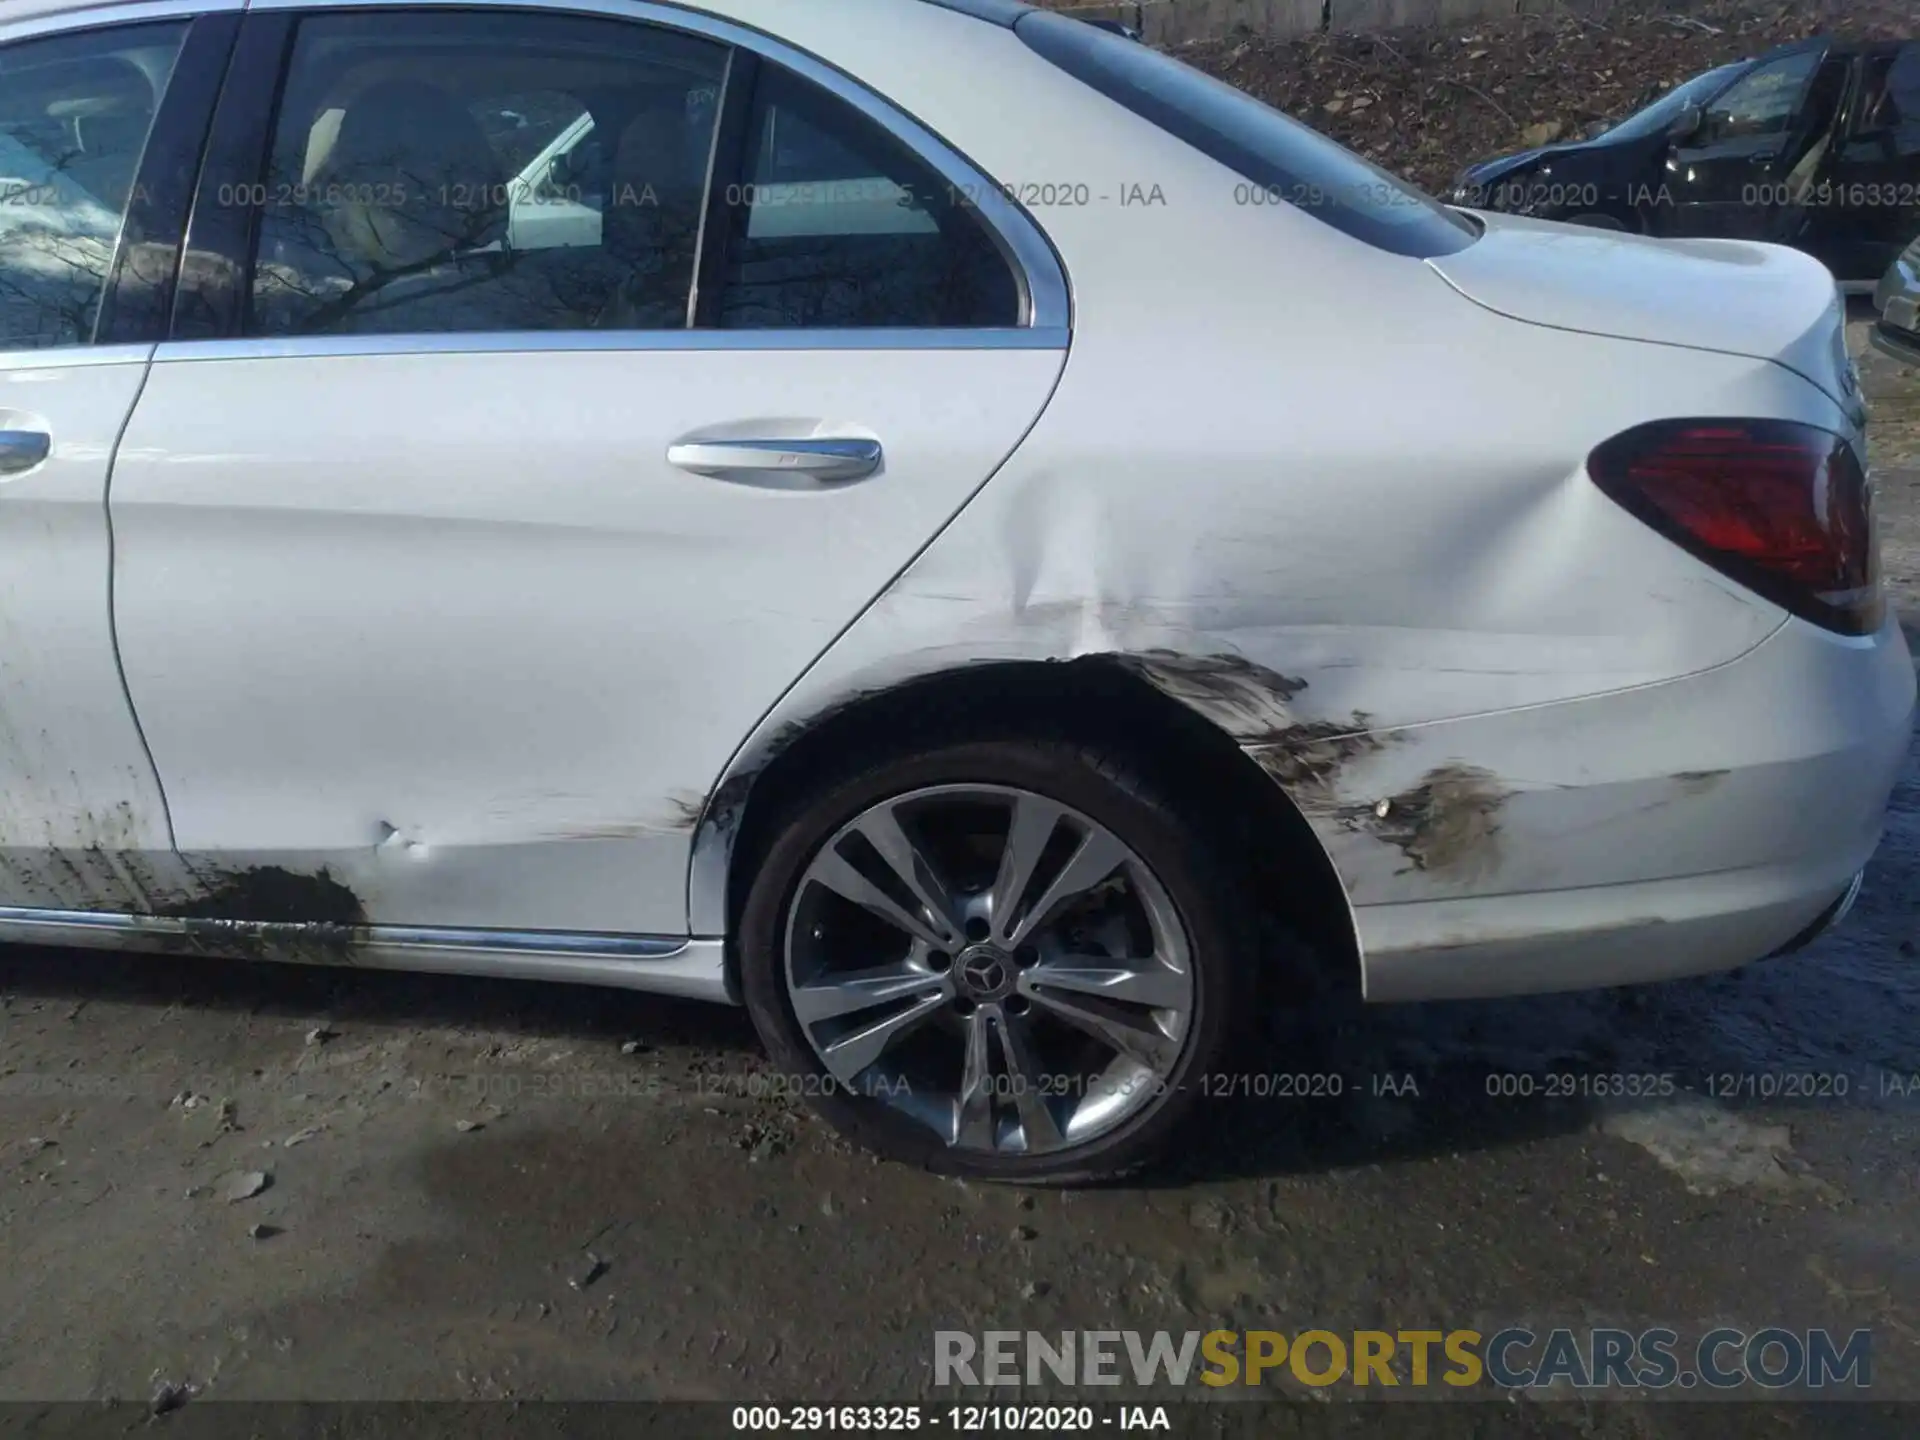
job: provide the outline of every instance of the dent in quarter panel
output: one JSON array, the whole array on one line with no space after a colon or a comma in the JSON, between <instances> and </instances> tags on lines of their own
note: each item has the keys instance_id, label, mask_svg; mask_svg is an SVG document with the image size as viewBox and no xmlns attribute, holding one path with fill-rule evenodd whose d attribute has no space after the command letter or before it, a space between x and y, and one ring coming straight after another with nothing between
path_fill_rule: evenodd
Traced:
<instances>
[{"instance_id":1,"label":"dent in quarter panel","mask_svg":"<svg viewBox=\"0 0 1920 1440\"><path fill-rule=\"evenodd\" d=\"M1502 317L1465 298L1427 266L1360 245L1295 207L1236 204L1235 175L1085 87L1063 86L989 26L955 26L952 54L1009 78L992 107L980 106L974 64L928 68L874 23L881 1L796 9L777 0L729 0L736 14L761 16L884 93L912 94L917 115L1003 182L1028 178L1039 135L1052 168L1103 196L1150 184L1166 205L1049 207L1038 215L1073 281L1074 351L1052 402L999 475L788 693L714 782L731 809L774 736L864 692L977 662L1119 657L1231 734L1306 810L1360 904L1455 896L1512 885L1551 886L1563 859L1601 874L1708 852L1685 836L1658 854L1570 842L1556 854L1525 843L1540 824L1609 828L1609 813L1673 798L1672 774L1724 763L1694 737L1648 737L1636 754L1587 760L1565 734L1586 701L1724 667L1781 628L1783 613L1669 544L1603 496L1584 474L1585 457L1604 439L1656 416L1753 414L1844 427L1833 401L1771 361L1554 330ZM725 930L725 850L705 824L691 884L696 931ZM1525 711L1558 737L1549 762L1482 739L1471 718ZM1451 766L1487 772L1456 809ZM1555 799L1596 781L1598 803L1569 810Z\"/></svg>"},{"instance_id":2,"label":"dent in quarter panel","mask_svg":"<svg viewBox=\"0 0 1920 1440\"><path fill-rule=\"evenodd\" d=\"M1607 500L1583 473L1588 444L1662 410L1799 413L1832 423L1833 409L1811 386L1768 363L1553 331L1491 316L1420 269L1383 276L1367 306L1341 310L1353 343L1297 350L1275 338L1312 325L1259 291L1202 314L1204 337L1176 306L1149 324L1137 300L1082 306L1073 359L1040 423L1000 473L775 709L720 781L732 804L773 737L862 693L977 662L1113 657L1229 734L1293 799L1317 831L1356 906L1553 887L1573 873L1607 877L1712 854L1705 838L1618 854L1625 813L1675 797L1674 774L1722 763L1700 737L1651 734L1613 780L1592 770L1579 744L1585 703L1726 665L1782 627L1783 614L1670 544ZM693 884L693 923L707 934L725 930L724 845L704 824ZM1588 374L1578 408L1515 406L1509 375ZM1549 759L1521 760L1472 717L1506 715L1561 736ZM1495 373L1475 376L1404 339L1426 327L1449 336L1446 353L1489 356ZM1286 285L1277 273L1274 293L1311 310L1319 293ZM1393 395L1401 423L1381 424L1371 406ZM1260 356L1259 386L1230 371ZM1577 833L1554 847L1532 842L1565 829ZM1587 804L1563 800L1597 783Z\"/></svg>"}]
</instances>

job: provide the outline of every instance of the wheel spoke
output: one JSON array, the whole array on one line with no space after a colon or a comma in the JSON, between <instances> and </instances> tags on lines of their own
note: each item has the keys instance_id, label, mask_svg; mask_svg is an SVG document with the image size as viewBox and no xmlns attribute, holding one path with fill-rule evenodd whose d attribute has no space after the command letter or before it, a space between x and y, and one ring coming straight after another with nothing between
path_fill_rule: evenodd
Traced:
<instances>
[{"instance_id":1,"label":"wheel spoke","mask_svg":"<svg viewBox=\"0 0 1920 1440\"><path fill-rule=\"evenodd\" d=\"M805 1025L892 1003L909 996L926 995L944 999L952 990L949 978L907 965L891 965L877 968L838 974L818 982L793 988L791 995L796 1017Z\"/></svg>"},{"instance_id":2,"label":"wheel spoke","mask_svg":"<svg viewBox=\"0 0 1920 1440\"><path fill-rule=\"evenodd\" d=\"M1092 995L1158 1009L1183 1009L1191 1002L1190 978L1165 966L1156 958L1115 962L1111 957L1070 955L1046 961L1023 977L1022 990L1034 985Z\"/></svg>"},{"instance_id":3,"label":"wheel spoke","mask_svg":"<svg viewBox=\"0 0 1920 1440\"><path fill-rule=\"evenodd\" d=\"M818 1052L829 1071L844 1083L850 1084L894 1042L927 1021L945 1002L944 994L934 991L901 1012L888 1016L818 1048Z\"/></svg>"},{"instance_id":4,"label":"wheel spoke","mask_svg":"<svg viewBox=\"0 0 1920 1440\"><path fill-rule=\"evenodd\" d=\"M1007 1064L1009 1082L1027 1150L1032 1151L1055 1147L1063 1140L1061 1130L1046 1102L1044 1074L1030 1050L1024 1028L1019 1022L997 1015L996 1025Z\"/></svg>"},{"instance_id":5,"label":"wheel spoke","mask_svg":"<svg viewBox=\"0 0 1920 1440\"><path fill-rule=\"evenodd\" d=\"M997 1007L983 1007L968 1018L964 1063L956 1105L955 1144L977 1149L994 1149L990 1027L998 1013Z\"/></svg>"},{"instance_id":6,"label":"wheel spoke","mask_svg":"<svg viewBox=\"0 0 1920 1440\"><path fill-rule=\"evenodd\" d=\"M1036 987L1030 993L1033 1003L1068 1024L1095 1038L1120 1055L1162 1074L1168 1069L1177 1052L1177 1046L1138 1012L1126 1013L1121 1007L1104 1002L1097 998L1055 993Z\"/></svg>"},{"instance_id":7,"label":"wheel spoke","mask_svg":"<svg viewBox=\"0 0 1920 1440\"><path fill-rule=\"evenodd\" d=\"M1024 793L1015 798L999 869L990 895L989 910L995 939L1011 945L1010 932L1017 919L1015 909L1031 882L1036 867L1064 812L1062 806L1038 796Z\"/></svg>"},{"instance_id":8,"label":"wheel spoke","mask_svg":"<svg viewBox=\"0 0 1920 1440\"><path fill-rule=\"evenodd\" d=\"M1084 834L1079 845L1030 910L1023 914L1005 942L1012 946L1020 945L1063 904L1103 883L1129 856L1129 852L1112 836L1103 830L1091 827Z\"/></svg>"},{"instance_id":9,"label":"wheel spoke","mask_svg":"<svg viewBox=\"0 0 1920 1440\"><path fill-rule=\"evenodd\" d=\"M878 916L931 948L946 949L952 946L952 938L937 931L928 919L909 912L862 875L842 856L828 848L816 858L809 873L811 878L844 898Z\"/></svg>"},{"instance_id":10,"label":"wheel spoke","mask_svg":"<svg viewBox=\"0 0 1920 1440\"><path fill-rule=\"evenodd\" d=\"M958 1156L1061 1155L1107 1134L1157 1101L1151 1084L1081 1104L1072 1083L1169 1076L1187 1045L1202 982L1175 898L1147 862L1116 834L1073 805L1013 785L971 781L933 784L894 794L856 815L814 853L784 909L781 966L787 1004L823 1074L929 1133Z\"/></svg>"},{"instance_id":11,"label":"wheel spoke","mask_svg":"<svg viewBox=\"0 0 1920 1440\"><path fill-rule=\"evenodd\" d=\"M906 833L892 808L878 808L857 822L855 829L866 838L897 878L921 906L938 937L937 944L950 946L962 940L962 930L954 914L951 892L939 877L931 861Z\"/></svg>"}]
</instances>

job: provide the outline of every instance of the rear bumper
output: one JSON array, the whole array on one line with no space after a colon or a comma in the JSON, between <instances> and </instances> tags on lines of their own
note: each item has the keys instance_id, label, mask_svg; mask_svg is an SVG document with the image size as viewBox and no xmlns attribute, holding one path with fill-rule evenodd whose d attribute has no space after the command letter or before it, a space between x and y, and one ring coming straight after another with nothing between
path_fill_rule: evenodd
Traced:
<instances>
[{"instance_id":1,"label":"rear bumper","mask_svg":"<svg viewBox=\"0 0 1920 1440\"><path fill-rule=\"evenodd\" d=\"M1390 903L1367 903L1364 883L1354 905L1367 999L1379 1001L1477 997L1594 988L1675 978L1733 967L1792 948L1835 921L1880 838L1888 798L1913 742L1915 670L1898 624L1890 619L1877 636L1850 640L1793 620L1738 662L1683 680L1561 706L1431 728L1446 734L1431 753L1503 778L1505 789L1479 872L1455 879L1429 870L1371 887ZM1361 852L1351 835L1328 846L1346 875Z\"/></svg>"},{"instance_id":2,"label":"rear bumper","mask_svg":"<svg viewBox=\"0 0 1920 1440\"><path fill-rule=\"evenodd\" d=\"M1828 865L1776 866L1621 887L1605 887L1399 907L1393 913L1366 917L1366 999L1376 1002L1493 997L1642 984L1717 972L1797 948L1836 922L1838 906L1852 889L1852 874L1835 884L1834 874L1855 861L1851 856ZM1434 934L1460 937L1434 946Z\"/></svg>"},{"instance_id":3,"label":"rear bumper","mask_svg":"<svg viewBox=\"0 0 1920 1440\"><path fill-rule=\"evenodd\" d=\"M1764 958L1775 958L1796 953L1805 948L1843 921L1856 902L1865 880L1865 868L1855 873L1846 890L1810 924L1785 944Z\"/></svg>"},{"instance_id":4,"label":"rear bumper","mask_svg":"<svg viewBox=\"0 0 1920 1440\"><path fill-rule=\"evenodd\" d=\"M1870 342L1874 348L1905 364L1920 365L1920 336L1912 332L1892 329L1883 322L1875 325L1869 333Z\"/></svg>"}]
</instances>

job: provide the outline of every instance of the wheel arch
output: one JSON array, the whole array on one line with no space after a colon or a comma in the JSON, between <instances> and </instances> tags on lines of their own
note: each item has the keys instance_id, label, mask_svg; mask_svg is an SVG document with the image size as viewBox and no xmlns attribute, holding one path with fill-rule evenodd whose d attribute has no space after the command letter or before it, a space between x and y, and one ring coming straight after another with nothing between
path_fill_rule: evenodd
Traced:
<instances>
[{"instance_id":1,"label":"wheel arch","mask_svg":"<svg viewBox=\"0 0 1920 1440\"><path fill-rule=\"evenodd\" d=\"M1303 813L1278 782L1211 718L1152 684L1135 656L1096 654L1068 660L980 661L853 693L762 727L738 753L709 796L695 825L689 879L689 912L693 934L733 937L754 869L787 806L803 795L824 761L853 747L898 744L902 734L1006 733L1006 716L1013 713L1049 733L1120 748L1164 774L1191 801L1197 822L1218 828L1228 852L1243 856L1268 931L1303 942L1311 950L1318 979L1358 991L1362 962L1353 914L1335 866ZM727 960L728 992L738 995L738 958L729 942Z\"/></svg>"}]
</instances>

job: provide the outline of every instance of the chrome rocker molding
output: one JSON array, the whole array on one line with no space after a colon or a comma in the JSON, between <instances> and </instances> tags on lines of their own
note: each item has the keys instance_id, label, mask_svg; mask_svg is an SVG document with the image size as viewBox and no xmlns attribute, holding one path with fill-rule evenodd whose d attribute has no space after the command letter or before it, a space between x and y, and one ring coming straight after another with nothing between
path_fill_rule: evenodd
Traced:
<instances>
[{"instance_id":1,"label":"chrome rocker molding","mask_svg":"<svg viewBox=\"0 0 1920 1440\"><path fill-rule=\"evenodd\" d=\"M724 1003L739 1003L727 988L722 939L370 925L355 927L0 907L0 942L219 955L358 968L594 984Z\"/></svg>"}]
</instances>

